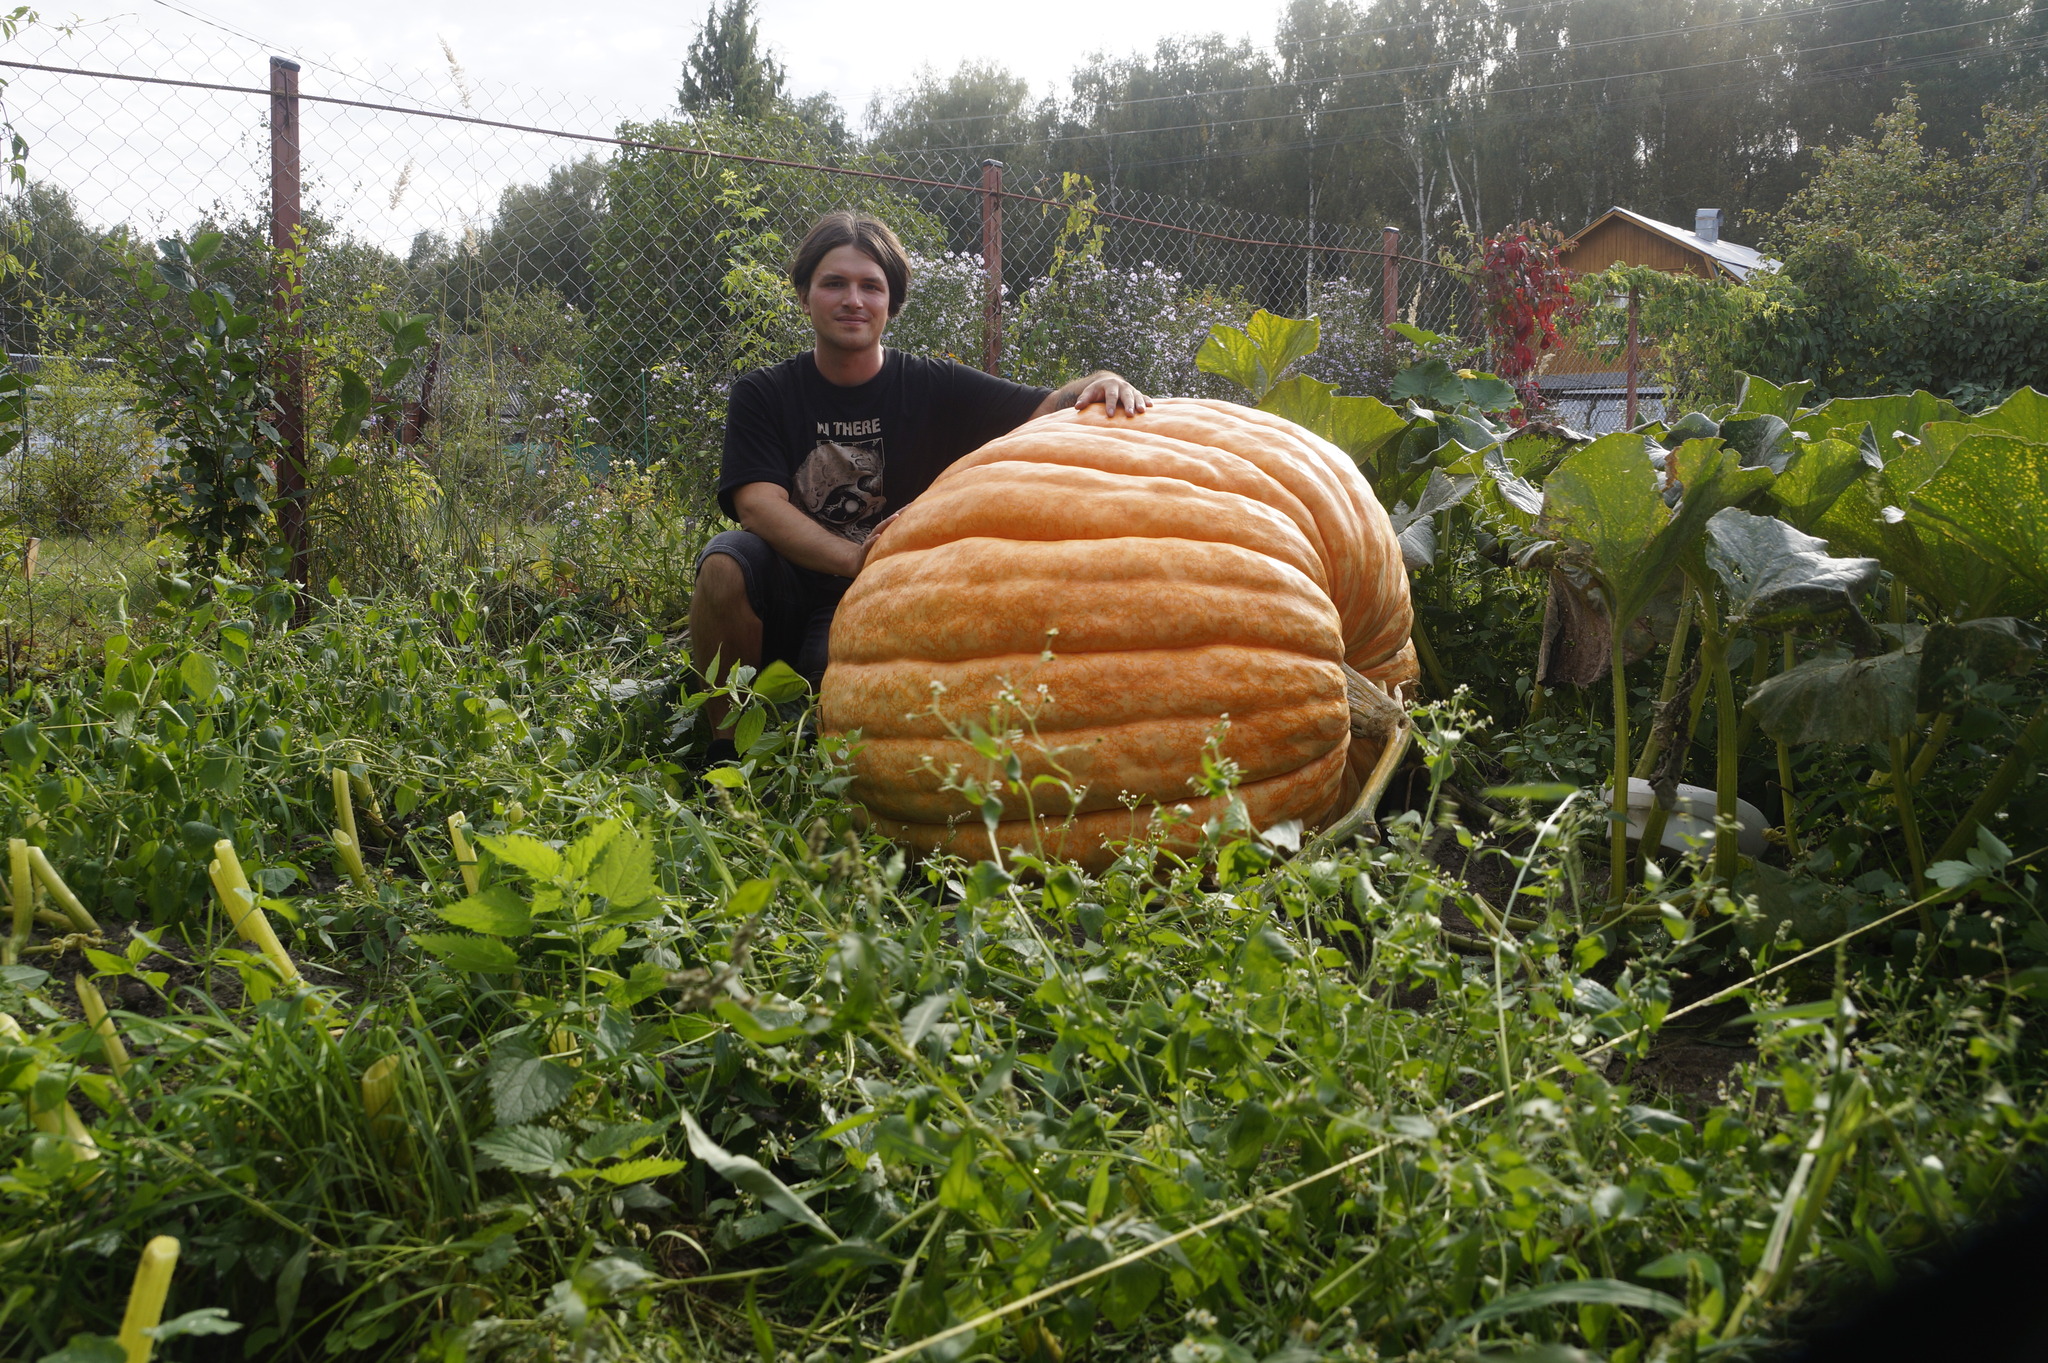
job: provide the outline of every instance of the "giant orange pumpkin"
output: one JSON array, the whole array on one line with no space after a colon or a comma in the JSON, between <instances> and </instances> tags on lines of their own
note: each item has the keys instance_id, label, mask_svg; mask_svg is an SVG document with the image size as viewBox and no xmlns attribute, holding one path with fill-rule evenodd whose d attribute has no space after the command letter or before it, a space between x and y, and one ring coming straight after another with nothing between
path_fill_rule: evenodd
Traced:
<instances>
[{"instance_id":1,"label":"giant orange pumpkin","mask_svg":"<svg viewBox=\"0 0 2048 1363\"><path fill-rule=\"evenodd\" d=\"M1346 666L1392 692L1415 678L1408 585L1397 540L1370 486L1342 451L1286 420L1230 403L1168 398L1134 419L1092 408L1039 418L957 462L886 530L836 612L821 699L826 732L860 731L852 791L883 833L915 847L988 856L990 839L979 809L945 784L949 768L987 781L1004 775L963 736L1007 690L1020 704L1001 705L1000 725L1023 731L1014 745L1023 780L1058 772L1079 794L1071 801L1050 786L1005 789L997 843L1106 866L1118 841L1146 835L1156 805L1190 807L1165 844L1187 848L1216 808L1190 788L1212 735L1241 772L1240 796L1258 827L1297 817L1313 827L1342 809L1380 754L1379 741L1353 738Z\"/></svg>"}]
</instances>

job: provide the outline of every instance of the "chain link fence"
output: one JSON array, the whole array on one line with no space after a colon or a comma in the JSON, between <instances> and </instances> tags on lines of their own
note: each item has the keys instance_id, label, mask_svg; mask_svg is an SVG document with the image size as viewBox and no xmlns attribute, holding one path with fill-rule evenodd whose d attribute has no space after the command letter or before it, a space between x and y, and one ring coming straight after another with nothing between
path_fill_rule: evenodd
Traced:
<instances>
[{"instance_id":1,"label":"chain link fence","mask_svg":"<svg viewBox=\"0 0 2048 1363\"><path fill-rule=\"evenodd\" d=\"M367 69L302 56L288 62L225 30L174 36L122 26L30 30L0 51L6 116L28 145L28 181L4 207L26 270L0 285L0 333L16 366L34 377L27 440L6 470L7 517L16 552L0 632L13 668L17 634L60 648L147 580L159 546L136 494L157 451L129 409L119 341L144 303L124 269L151 260L157 238L220 231L226 240L214 271L248 301L276 285L274 150L294 162L304 238L302 331L312 360L307 430L321 432L335 405L326 376L345 363L375 371L381 309L428 316L434 344L401 392L406 418L365 446L356 475L316 486L313 573L354 590L521 564L544 592L597 592L657 615L680 611L695 546L709 532L726 386L735 374L809 346L808 326L781 273L790 250L818 213L856 206L891 221L913 254L913 290L890 341L1050 386L1097 367L1118 370L1152 393L1233 396L1193 360L1211 325L1243 322L1256 307L1323 318L1323 343L1307 370L1349 392L1383 392L1399 360L1391 319L1470 339L1476 334L1470 287L1458 272L1404 257L1380 230L1266 217L1076 180L1022 183L985 164L858 145L795 117L749 122L634 111L470 77L445 49L431 70Z\"/></svg>"}]
</instances>

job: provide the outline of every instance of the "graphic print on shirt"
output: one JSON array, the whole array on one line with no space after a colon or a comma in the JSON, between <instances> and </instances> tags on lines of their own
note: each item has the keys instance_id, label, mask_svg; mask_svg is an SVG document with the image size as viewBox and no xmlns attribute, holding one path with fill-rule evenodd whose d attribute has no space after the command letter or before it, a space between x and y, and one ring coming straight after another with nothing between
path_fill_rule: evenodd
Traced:
<instances>
[{"instance_id":1,"label":"graphic print on shirt","mask_svg":"<svg viewBox=\"0 0 2048 1363\"><path fill-rule=\"evenodd\" d=\"M877 420L853 422L816 422L818 443L800 463L792 481L798 505L827 528L857 543L864 543L884 515L884 445ZM847 439L859 435L870 435L868 439Z\"/></svg>"}]
</instances>

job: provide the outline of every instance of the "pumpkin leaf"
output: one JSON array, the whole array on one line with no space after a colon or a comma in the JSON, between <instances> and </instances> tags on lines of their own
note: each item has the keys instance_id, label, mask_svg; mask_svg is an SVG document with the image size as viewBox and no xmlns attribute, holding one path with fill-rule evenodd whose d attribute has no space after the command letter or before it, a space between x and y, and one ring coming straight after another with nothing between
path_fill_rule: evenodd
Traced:
<instances>
[{"instance_id":1,"label":"pumpkin leaf","mask_svg":"<svg viewBox=\"0 0 2048 1363\"><path fill-rule=\"evenodd\" d=\"M2048 443L2048 397L2030 387L2023 387L2012 394L1997 407L1980 414L1973 424L1979 429L2006 433L2035 444Z\"/></svg>"},{"instance_id":2,"label":"pumpkin leaf","mask_svg":"<svg viewBox=\"0 0 2048 1363\"><path fill-rule=\"evenodd\" d=\"M1340 448L1363 467L1387 442L1407 428L1406 418L1374 397L1340 395L1333 386L1305 376L1297 376L1272 387L1259 402L1259 409L1290 420Z\"/></svg>"},{"instance_id":3,"label":"pumpkin leaf","mask_svg":"<svg viewBox=\"0 0 2048 1363\"><path fill-rule=\"evenodd\" d=\"M1917 705L1920 710L1930 712L1942 708L1957 688L1958 674L1965 669L1981 680L2023 671L2039 656L2048 640L2039 627L2026 620L2010 617L1992 617L1957 623L1939 622L1929 626L1923 640Z\"/></svg>"},{"instance_id":4,"label":"pumpkin leaf","mask_svg":"<svg viewBox=\"0 0 2048 1363\"><path fill-rule=\"evenodd\" d=\"M1730 618L1753 627L1776 629L1857 612L1857 601L1876 581L1880 566L1874 558L1831 558L1826 541L1804 534L1774 517L1754 515L1733 507L1719 511L1707 522L1706 560L1730 593Z\"/></svg>"},{"instance_id":5,"label":"pumpkin leaf","mask_svg":"<svg viewBox=\"0 0 2048 1363\"><path fill-rule=\"evenodd\" d=\"M1847 746L1899 737L1914 733L1921 661L1917 646L1862 659L1814 659L1768 679L1751 693L1745 706L1768 736L1785 743L1822 743Z\"/></svg>"},{"instance_id":6,"label":"pumpkin leaf","mask_svg":"<svg viewBox=\"0 0 2048 1363\"><path fill-rule=\"evenodd\" d=\"M1320 320L1285 318L1260 309L1252 315L1243 331L1220 323L1214 326L1196 355L1197 368L1226 378L1244 388L1254 403L1260 403L1291 366L1316 349L1320 338Z\"/></svg>"},{"instance_id":7,"label":"pumpkin leaf","mask_svg":"<svg viewBox=\"0 0 2048 1363\"><path fill-rule=\"evenodd\" d=\"M1789 423L1777 414L1731 416L1720 424L1719 435L1726 446L1738 452L1743 467L1768 467L1774 472L1782 472L1793 452L1786 439L1790 429Z\"/></svg>"},{"instance_id":8,"label":"pumpkin leaf","mask_svg":"<svg viewBox=\"0 0 2048 1363\"><path fill-rule=\"evenodd\" d=\"M1670 458L1697 471L1675 513L1666 505L1642 435L1616 432L1568 455L1545 485L1544 519L1553 535L1575 547L1602 586L1610 616L1622 622L1633 622L1648 606L1700 534L1707 519L1739 489L1728 480L1725 459L1711 459L1709 442L1689 442Z\"/></svg>"},{"instance_id":9,"label":"pumpkin leaf","mask_svg":"<svg viewBox=\"0 0 2048 1363\"><path fill-rule=\"evenodd\" d=\"M1929 422L1964 420L1964 413L1952 403L1923 390L1909 394L1834 398L1800 417L1796 425L1810 440L1832 435L1857 441L1866 425L1872 433L1878 453L1887 465L1911 448L1900 439L1918 440Z\"/></svg>"},{"instance_id":10,"label":"pumpkin leaf","mask_svg":"<svg viewBox=\"0 0 2048 1363\"><path fill-rule=\"evenodd\" d=\"M1881 467L1880 457L1855 442L1829 436L1819 441L1798 444L1780 475L1770 484L1770 495L1777 504L1781 518L1802 530L1810 530L1842 494L1868 472Z\"/></svg>"},{"instance_id":11,"label":"pumpkin leaf","mask_svg":"<svg viewBox=\"0 0 2048 1363\"><path fill-rule=\"evenodd\" d=\"M1907 520L1947 535L2034 589L2034 593L2048 597L2048 444L2033 444L2006 434L1982 434L1960 441L1936 475L1918 489L1907 512Z\"/></svg>"},{"instance_id":12,"label":"pumpkin leaf","mask_svg":"<svg viewBox=\"0 0 2048 1363\"><path fill-rule=\"evenodd\" d=\"M1759 414L1775 416L1791 422L1799 410L1799 403L1814 385L1811 381L1798 381L1780 386L1758 376L1745 374L1736 406L1736 414Z\"/></svg>"}]
</instances>

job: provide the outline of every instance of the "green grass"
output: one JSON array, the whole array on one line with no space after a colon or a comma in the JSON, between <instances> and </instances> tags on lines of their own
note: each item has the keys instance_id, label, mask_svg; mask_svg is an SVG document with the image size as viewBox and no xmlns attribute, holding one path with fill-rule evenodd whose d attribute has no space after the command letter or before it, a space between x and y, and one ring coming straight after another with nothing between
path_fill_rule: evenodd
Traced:
<instances>
[{"instance_id":1,"label":"green grass","mask_svg":"<svg viewBox=\"0 0 2048 1363\"><path fill-rule=\"evenodd\" d=\"M13 697L0 818L36 840L104 922L96 942L38 937L0 991L29 1044L0 1052L0 1354L34 1359L117 1326L136 1254L157 1233L185 1242L170 1311L222 1310L238 1334L168 1340L163 1358L872 1358L966 1325L925 1357L1444 1358L1550 1340L1624 1363L1727 1341L1740 1357L1996 1207L2029 1179L2046 1120L2031 976L1998 969L2037 902L2023 847L1941 911L1957 945L1932 958L1894 941L1911 900L1870 891L1841 945L1676 873L1619 916L1601 907L1598 810L1465 797L1463 823L1441 793L1598 764L1605 737L1582 718L1533 744L1450 702L1419 711L1425 763L1385 841L1289 856L1226 821L1201 866L1158 862L1142 848L1100 878L1053 866L911 862L853 824L841 751L770 722L741 765L707 782L662 695L681 659L574 611L493 618L487 594L335 602L296 631L234 623L284 617L278 599L243 587L161 609L123 655ZM311 988L294 994L227 933L203 871L217 836L232 837ZM328 837L336 766L368 781L356 814L376 880L370 893L341 880ZM71 1000L74 971L99 977L136 1064L117 1086ZM1679 1038L1737 1043L1724 1078L1660 1089ZM67 1093L99 1144L93 1161L30 1126L26 1106ZM445 828L461 811L482 848L481 893L465 891ZM362 1077L395 1057L395 1097L373 1118Z\"/></svg>"}]
</instances>

